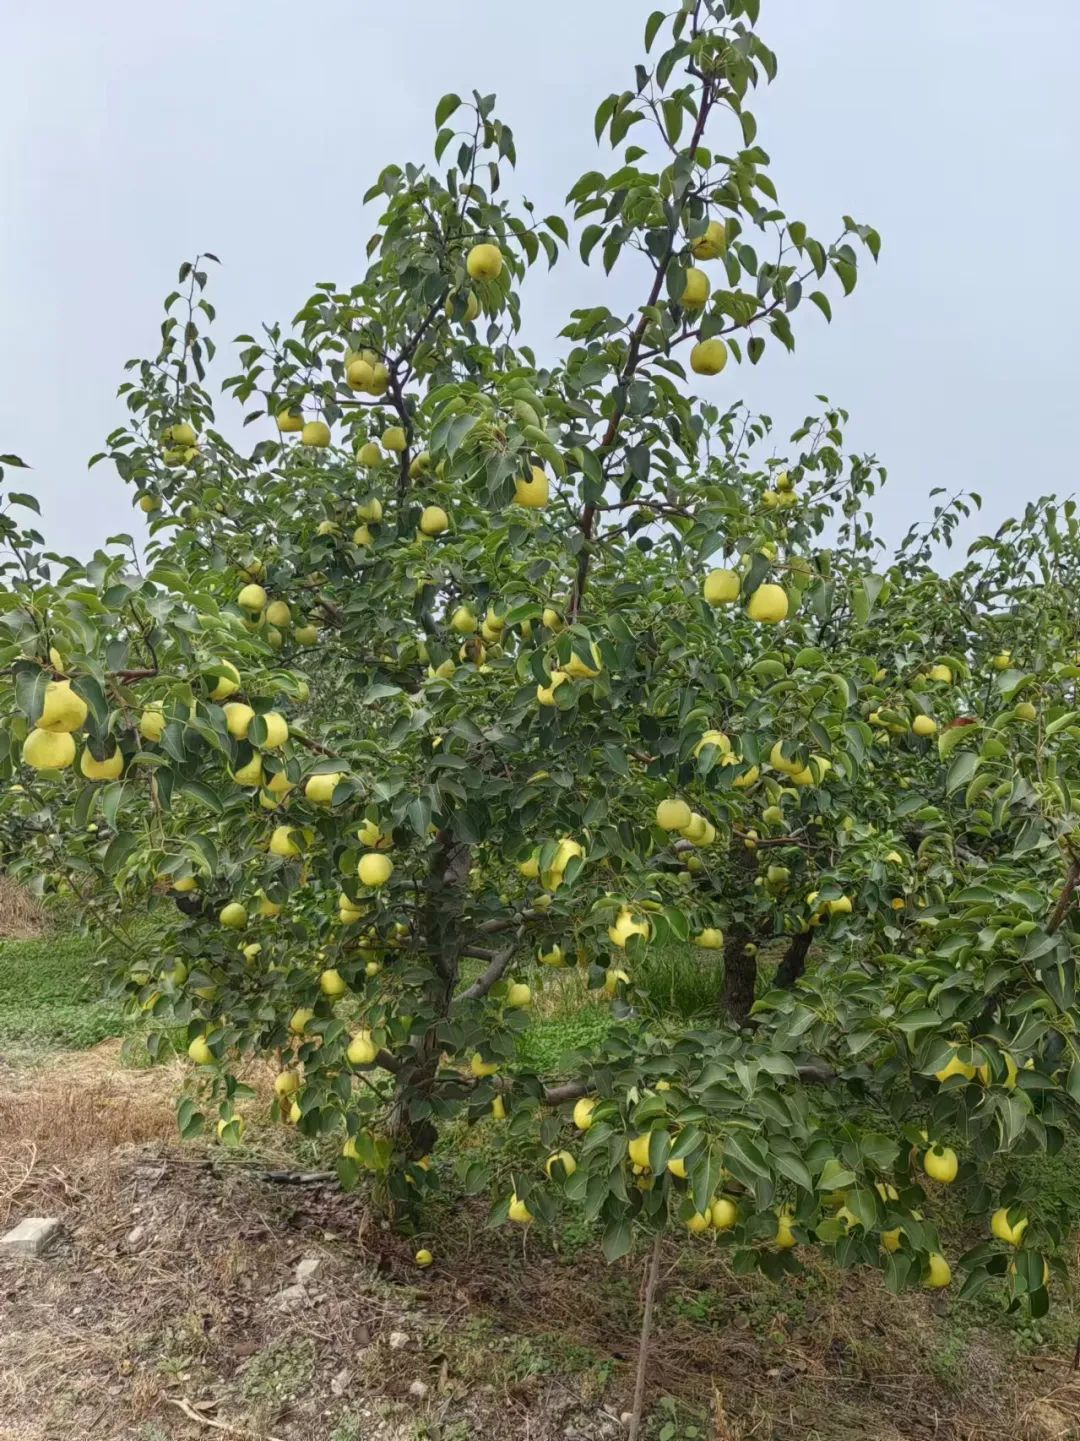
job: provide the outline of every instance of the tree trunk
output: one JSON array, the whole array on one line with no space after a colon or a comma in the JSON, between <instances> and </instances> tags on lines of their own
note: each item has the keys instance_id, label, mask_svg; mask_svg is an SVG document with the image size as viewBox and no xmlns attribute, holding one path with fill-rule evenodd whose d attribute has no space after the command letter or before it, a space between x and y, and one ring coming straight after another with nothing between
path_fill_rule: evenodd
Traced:
<instances>
[{"instance_id":1,"label":"tree trunk","mask_svg":"<svg viewBox=\"0 0 1080 1441\"><path fill-rule=\"evenodd\" d=\"M648 1355L651 1334L655 1295L659 1272L663 1232L658 1232L655 1237L647 1274L642 1325L640 1335L636 1374L628 1441L637 1441L639 1434L644 1402Z\"/></svg>"},{"instance_id":2,"label":"tree trunk","mask_svg":"<svg viewBox=\"0 0 1080 1441\"><path fill-rule=\"evenodd\" d=\"M807 957L812 941L812 932L808 929L793 936L778 968L774 980L776 986L782 988L792 988L805 971Z\"/></svg>"},{"instance_id":3,"label":"tree trunk","mask_svg":"<svg viewBox=\"0 0 1080 1441\"><path fill-rule=\"evenodd\" d=\"M747 946L752 942L749 933L738 929L729 934L724 947L724 964L725 968L722 1004L728 1016L739 1023L745 1020L755 999L757 971L756 950L748 953Z\"/></svg>"},{"instance_id":4,"label":"tree trunk","mask_svg":"<svg viewBox=\"0 0 1080 1441\"><path fill-rule=\"evenodd\" d=\"M471 861L470 846L441 831L431 853L422 911L422 940L432 972L425 997L440 1019L448 1015L458 982L459 964L458 941ZM397 1096L392 1129L396 1140L410 1158L426 1155L433 1147L438 1131L428 1115L429 1102L439 1064L439 1048L436 1025L429 1026L419 1047L397 1073Z\"/></svg>"}]
</instances>

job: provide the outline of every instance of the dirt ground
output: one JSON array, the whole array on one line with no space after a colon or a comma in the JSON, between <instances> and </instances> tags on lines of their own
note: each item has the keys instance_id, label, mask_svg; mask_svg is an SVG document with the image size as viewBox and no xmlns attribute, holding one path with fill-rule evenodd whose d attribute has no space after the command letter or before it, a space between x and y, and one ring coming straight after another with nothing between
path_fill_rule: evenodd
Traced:
<instances>
[{"instance_id":1,"label":"dirt ground","mask_svg":"<svg viewBox=\"0 0 1080 1441\"><path fill-rule=\"evenodd\" d=\"M447 1203L437 1218L436 1265L421 1273L412 1262L417 1240L397 1235L333 1186L274 1183L215 1149L177 1141L172 1101L179 1070L121 1070L116 1042L30 1070L0 1072L0 1226L30 1215L56 1215L65 1227L61 1241L41 1261L0 1260L0 1438L4 1441L412 1441L592 1441L624 1435L638 1325L641 1257L607 1269L590 1244L555 1252L543 1236L483 1229L482 1211ZM1080 1434L1080 1384L1067 1350L1024 1355L956 1320L947 1301L888 1296L876 1278L813 1271L781 1292L756 1277L735 1277L718 1250L674 1243L666 1258L650 1377L650 1438L727 1441L1061 1441Z\"/></svg>"}]
</instances>

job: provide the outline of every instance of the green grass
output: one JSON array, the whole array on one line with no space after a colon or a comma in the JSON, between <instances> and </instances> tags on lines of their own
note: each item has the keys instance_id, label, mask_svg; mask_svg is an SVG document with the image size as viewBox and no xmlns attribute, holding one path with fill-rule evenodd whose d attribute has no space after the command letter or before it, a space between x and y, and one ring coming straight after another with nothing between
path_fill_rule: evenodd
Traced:
<instances>
[{"instance_id":1,"label":"green grass","mask_svg":"<svg viewBox=\"0 0 1080 1441\"><path fill-rule=\"evenodd\" d=\"M41 940L0 942L0 1050L35 1051L49 1049L81 1049L93 1046L106 1037L124 1034L132 1025L119 1003L102 999L89 941L76 935L54 935Z\"/></svg>"},{"instance_id":2,"label":"green grass","mask_svg":"<svg viewBox=\"0 0 1080 1441\"><path fill-rule=\"evenodd\" d=\"M653 1015L674 1016L689 1020L709 1016L717 1017L722 1013L721 998L724 980L724 966L721 952L671 941L650 946L634 963L633 980L643 998L642 1005Z\"/></svg>"}]
</instances>

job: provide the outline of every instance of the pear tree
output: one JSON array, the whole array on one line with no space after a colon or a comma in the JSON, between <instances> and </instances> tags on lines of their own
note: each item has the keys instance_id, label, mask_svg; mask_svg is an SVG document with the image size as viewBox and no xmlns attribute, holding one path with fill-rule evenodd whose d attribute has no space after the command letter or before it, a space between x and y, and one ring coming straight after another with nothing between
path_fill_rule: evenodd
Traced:
<instances>
[{"instance_id":1,"label":"pear tree","mask_svg":"<svg viewBox=\"0 0 1080 1441\"><path fill-rule=\"evenodd\" d=\"M647 18L643 62L595 112L596 164L570 187L565 216L506 198L516 146L490 95L444 96L435 109L434 165L387 165L366 195L379 214L362 279L317 284L291 321L243 334L220 380L208 254L181 266L152 358L130 362L120 392L126 414L99 453L149 522L148 544L118 535L87 560L49 552L14 456L3 456L0 831L16 870L75 897L120 990L163 1030L182 1026L193 1070L179 1126L239 1142L250 1059L273 1059L276 1118L326 1147L345 1187L368 1183L401 1215L441 1184L492 1197L491 1223L551 1223L572 1207L594 1223L609 1261L627 1254L638 1230L715 1238L738 1269L783 1278L807 1246L881 1269L889 1287L998 1284L1007 1302L1045 1311L1063 1225L1026 1183L1023 1157L1060 1148L1076 1125L1080 1098L1073 903L1077 880L1077 523L1072 505L1041 500L952 569L938 567L977 497L946 499L890 553L870 511L885 470L844 447L845 412L824 399L786 441L737 401L737 366L779 358L853 290L879 234L848 216L828 240L782 210L749 103L777 66L757 28L759 0L695 0ZM724 972L723 1007L694 1023L641 1006L638 983L651 947L695 945ZM524 1062L521 1042L539 999L579 987L611 1015L602 1039L549 1076ZM530 269L563 262L571 245L594 277L594 297L536 350L521 338ZM936 1224L945 1187L960 1195L985 1239L948 1259ZM472 1124L505 1128L506 1145L443 1162L439 1133ZM629 314L606 306L604 277L616 270L641 286Z\"/></svg>"}]
</instances>

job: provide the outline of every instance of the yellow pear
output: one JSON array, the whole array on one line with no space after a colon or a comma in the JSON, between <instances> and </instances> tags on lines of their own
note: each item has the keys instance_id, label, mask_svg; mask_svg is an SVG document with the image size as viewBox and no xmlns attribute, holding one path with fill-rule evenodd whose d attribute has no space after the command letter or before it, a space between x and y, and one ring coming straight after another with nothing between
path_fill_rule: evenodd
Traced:
<instances>
[{"instance_id":1,"label":"yellow pear","mask_svg":"<svg viewBox=\"0 0 1080 1441\"><path fill-rule=\"evenodd\" d=\"M307 800L313 804L322 805L330 805L334 791L343 778L343 772L330 772L317 774L309 777L305 785L304 793Z\"/></svg>"},{"instance_id":2,"label":"yellow pear","mask_svg":"<svg viewBox=\"0 0 1080 1441\"><path fill-rule=\"evenodd\" d=\"M34 770L57 770L67 768L75 760L76 748L74 737L66 732L50 732L42 730L32 730L25 741L22 750L22 762Z\"/></svg>"},{"instance_id":3,"label":"yellow pear","mask_svg":"<svg viewBox=\"0 0 1080 1441\"><path fill-rule=\"evenodd\" d=\"M41 713L35 724L38 730L55 734L70 733L82 727L88 714L87 704L72 688L70 680L54 680L48 682L45 689Z\"/></svg>"},{"instance_id":4,"label":"yellow pear","mask_svg":"<svg viewBox=\"0 0 1080 1441\"><path fill-rule=\"evenodd\" d=\"M276 417L279 433L288 433L301 432L304 427L304 421L302 415L294 414L287 409L283 409L278 412Z\"/></svg>"},{"instance_id":5,"label":"yellow pear","mask_svg":"<svg viewBox=\"0 0 1080 1441\"><path fill-rule=\"evenodd\" d=\"M432 537L445 533L449 526L449 518L445 510L441 506L432 505L424 508L420 518L419 527L422 534Z\"/></svg>"},{"instance_id":6,"label":"yellow pear","mask_svg":"<svg viewBox=\"0 0 1080 1441\"><path fill-rule=\"evenodd\" d=\"M500 248L495 243L483 243L473 246L469 251L466 262L466 269L470 277L475 280L492 280L498 277L503 267L503 258Z\"/></svg>"},{"instance_id":7,"label":"yellow pear","mask_svg":"<svg viewBox=\"0 0 1080 1441\"><path fill-rule=\"evenodd\" d=\"M726 228L723 221L710 221L707 226L705 232L694 240L691 245L692 252L697 259L706 260L714 260L722 256L726 248Z\"/></svg>"},{"instance_id":8,"label":"yellow pear","mask_svg":"<svg viewBox=\"0 0 1080 1441\"><path fill-rule=\"evenodd\" d=\"M588 1131L594 1123L593 1114L598 1102L595 1098L587 1097L582 1097L576 1103L573 1109L572 1117L574 1125L581 1131Z\"/></svg>"},{"instance_id":9,"label":"yellow pear","mask_svg":"<svg viewBox=\"0 0 1080 1441\"><path fill-rule=\"evenodd\" d=\"M474 1052L470 1059L469 1068L472 1075L479 1080L495 1074L499 1070L498 1062L485 1062L479 1052Z\"/></svg>"},{"instance_id":10,"label":"yellow pear","mask_svg":"<svg viewBox=\"0 0 1080 1441\"><path fill-rule=\"evenodd\" d=\"M223 907L219 914L219 921L225 927L233 929L243 929L247 924L248 917L246 909L240 902L230 902Z\"/></svg>"},{"instance_id":11,"label":"yellow pear","mask_svg":"<svg viewBox=\"0 0 1080 1441\"><path fill-rule=\"evenodd\" d=\"M407 442L405 430L397 425L386 428L381 438L382 445L388 452L401 453L406 449Z\"/></svg>"},{"instance_id":12,"label":"yellow pear","mask_svg":"<svg viewBox=\"0 0 1080 1441\"><path fill-rule=\"evenodd\" d=\"M351 1039L346 1052L348 1061L354 1065L369 1065L374 1063L378 1054L378 1049L373 1040L369 1031L363 1030L356 1033Z\"/></svg>"},{"instance_id":13,"label":"yellow pear","mask_svg":"<svg viewBox=\"0 0 1080 1441\"><path fill-rule=\"evenodd\" d=\"M515 504L524 508L543 508L549 501L549 483L547 475L540 467L533 465L528 478L521 476L515 477Z\"/></svg>"},{"instance_id":14,"label":"yellow pear","mask_svg":"<svg viewBox=\"0 0 1080 1441\"><path fill-rule=\"evenodd\" d=\"M690 267L686 273L683 293L680 298L681 305L686 309L701 309L707 302L711 288L709 279L705 272L695 267Z\"/></svg>"},{"instance_id":15,"label":"yellow pear","mask_svg":"<svg viewBox=\"0 0 1080 1441\"><path fill-rule=\"evenodd\" d=\"M508 1210L508 1218L514 1223L527 1225L532 1222L534 1218L524 1202L517 1197L516 1193L512 1193L510 1199Z\"/></svg>"},{"instance_id":16,"label":"yellow pear","mask_svg":"<svg viewBox=\"0 0 1080 1441\"><path fill-rule=\"evenodd\" d=\"M262 718L266 728L266 738L260 743L263 750L280 748L289 737L289 729L287 721L278 711L265 712Z\"/></svg>"},{"instance_id":17,"label":"yellow pear","mask_svg":"<svg viewBox=\"0 0 1080 1441\"><path fill-rule=\"evenodd\" d=\"M207 1065L213 1063L214 1057L205 1037L200 1035L194 1038L187 1048L189 1057L196 1065Z\"/></svg>"},{"instance_id":18,"label":"yellow pear","mask_svg":"<svg viewBox=\"0 0 1080 1441\"><path fill-rule=\"evenodd\" d=\"M718 1197L713 1203L711 1210L711 1223L714 1229L721 1231L733 1228L738 1220L738 1211L736 1206L728 1197Z\"/></svg>"},{"instance_id":19,"label":"yellow pear","mask_svg":"<svg viewBox=\"0 0 1080 1441\"><path fill-rule=\"evenodd\" d=\"M250 583L241 588L237 596L237 603L242 609L252 612L260 612L266 607L268 598L267 593L263 586L255 583Z\"/></svg>"},{"instance_id":20,"label":"yellow pear","mask_svg":"<svg viewBox=\"0 0 1080 1441\"><path fill-rule=\"evenodd\" d=\"M1009 1224L1009 1208L999 1208L993 1215L991 1219L991 1231L996 1238L1014 1247L1018 1246L1029 1223L1027 1217L1020 1216L1014 1224Z\"/></svg>"},{"instance_id":21,"label":"yellow pear","mask_svg":"<svg viewBox=\"0 0 1080 1441\"><path fill-rule=\"evenodd\" d=\"M935 1252L928 1256L926 1269L922 1282L923 1287L929 1289L941 1289L949 1285L952 1277L951 1268L943 1256Z\"/></svg>"},{"instance_id":22,"label":"yellow pear","mask_svg":"<svg viewBox=\"0 0 1080 1441\"><path fill-rule=\"evenodd\" d=\"M373 888L378 888L382 886L389 880L393 870L393 864L389 857L379 852L368 852L358 861L357 872L360 881L363 885Z\"/></svg>"},{"instance_id":23,"label":"yellow pear","mask_svg":"<svg viewBox=\"0 0 1080 1441\"><path fill-rule=\"evenodd\" d=\"M688 804L680 798L669 798L662 801L657 805L655 815L657 826L666 831L682 831L690 822L692 812Z\"/></svg>"},{"instance_id":24,"label":"yellow pear","mask_svg":"<svg viewBox=\"0 0 1080 1441\"><path fill-rule=\"evenodd\" d=\"M690 356L691 369L697 374L705 376L714 376L722 372L727 363L728 351L725 342L718 337L696 342L692 348Z\"/></svg>"},{"instance_id":25,"label":"yellow pear","mask_svg":"<svg viewBox=\"0 0 1080 1441\"><path fill-rule=\"evenodd\" d=\"M738 599L741 591L741 579L736 571L724 567L708 571L703 584L703 595L706 602L714 606L732 603Z\"/></svg>"},{"instance_id":26,"label":"yellow pear","mask_svg":"<svg viewBox=\"0 0 1080 1441\"><path fill-rule=\"evenodd\" d=\"M88 748L84 748L80 758L80 771L88 780L105 781L117 779L123 772L123 755L119 748L115 748L110 756L101 761L96 760Z\"/></svg>"},{"instance_id":27,"label":"yellow pear","mask_svg":"<svg viewBox=\"0 0 1080 1441\"><path fill-rule=\"evenodd\" d=\"M786 619L789 609L788 596L781 586L767 583L758 587L750 597L747 607L747 614L751 620L769 624L779 623Z\"/></svg>"},{"instance_id":28,"label":"yellow pear","mask_svg":"<svg viewBox=\"0 0 1080 1441\"><path fill-rule=\"evenodd\" d=\"M324 421L317 420L304 423L301 432L301 445L319 448L325 448L330 445L331 435L329 426Z\"/></svg>"},{"instance_id":29,"label":"yellow pear","mask_svg":"<svg viewBox=\"0 0 1080 1441\"><path fill-rule=\"evenodd\" d=\"M556 1165L561 1167L563 1177L568 1177L574 1174L577 1168L577 1163L573 1155L565 1149L553 1153L547 1159L544 1166L545 1172L549 1179L556 1179L553 1175Z\"/></svg>"},{"instance_id":30,"label":"yellow pear","mask_svg":"<svg viewBox=\"0 0 1080 1441\"><path fill-rule=\"evenodd\" d=\"M263 776L262 763L262 756L256 751L247 762L231 774L233 779L238 785L255 787L261 785Z\"/></svg>"},{"instance_id":31,"label":"yellow pear","mask_svg":"<svg viewBox=\"0 0 1080 1441\"><path fill-rule=\"evenodd\" d=\"M923 1169L930 1178L948 1186L954 1181L958 1172L958 1159L954 1150L948 1147L934 1146L926 1152L923 1158Z\"/></svg>"},{"instance_id":32,"label":"yellow pear","mask_svg":"<svg viewBox=\"0 0 1080 1441\"><path fill-rule=\"evenodd\" d=\"M331 998L335 998L345 994L348 988L347 984L336 968L328 968L320 973L320 988L325 995Z\"/></svg>"}]
</instances>

